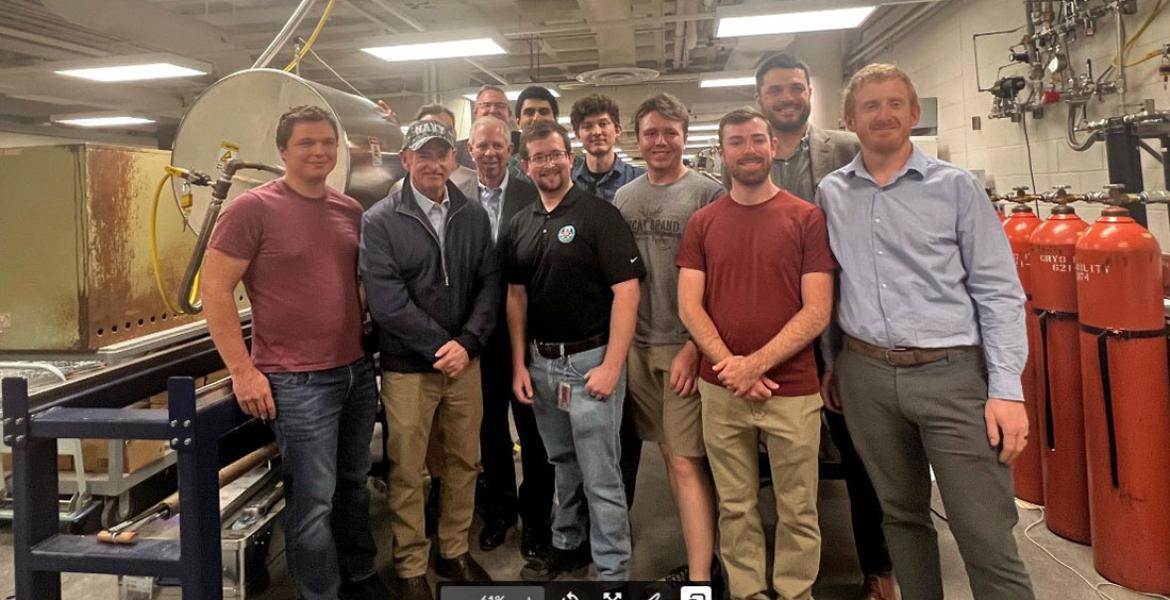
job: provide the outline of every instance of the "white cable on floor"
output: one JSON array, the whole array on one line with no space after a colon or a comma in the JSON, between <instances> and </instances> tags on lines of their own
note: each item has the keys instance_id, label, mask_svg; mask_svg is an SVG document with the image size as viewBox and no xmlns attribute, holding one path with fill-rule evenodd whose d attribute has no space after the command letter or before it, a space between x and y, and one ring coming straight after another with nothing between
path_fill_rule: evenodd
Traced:
<instances>
[{"instance_id":1,"label":"white cable on floor","mask_svg":"<svg viewBox=\"0 0 1170 600\"><path fill-rule=\"evenodd\" d=\"M1039 519L1027 526L1024 531L1024 536L1034 545L1045 553L1055 562L1075 574L1103 600L1116 600L1101 590L1105 587L1116 587L1120 589L1152 598L1164 600L1170 600L1166 595L1139 592L1111 582L1105 582L1094 584L1075 568L1056 557L1054 553L1040 543L1029 534L1031 530L1046 520L1044 507L1025 502L1017 499L1016 504L1019 508L1038 511L1040 515Z\"/></svg>"}]
</instances>

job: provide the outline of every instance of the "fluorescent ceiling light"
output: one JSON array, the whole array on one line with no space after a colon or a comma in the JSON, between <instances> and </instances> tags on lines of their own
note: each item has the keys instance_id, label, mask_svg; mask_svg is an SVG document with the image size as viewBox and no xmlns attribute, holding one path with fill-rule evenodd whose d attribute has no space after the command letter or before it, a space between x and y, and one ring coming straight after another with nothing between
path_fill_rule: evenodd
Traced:
<instances>
[{"instance_id":1,"label":"fluorescent ceiling light","mask_svg":"<svg viewBox=\"0 0 1170 600\"><path fill-rule=\"evenodd\" d=\"M395 62L457 58L505 54L507 53L497 32L479 29L477 30L462 30L364 38L357 40L357 46L364 52L386 61Z\"/></svg>"},{"instance_id":2,"label":"fluorescent ceiling light","mask_svg":"<svg viewBox=\"0 0 1170 600\"><path fill-rule=\"evenodd\" d=\"M816 8L806 3L799 3L805 10L799 10L795 5L788 10L766 14L735 16L720 16L717 23L716 37L735 37L806 32L857 28L877 9L875 5L841 8Z\"/></svg>"},{"instance_id":3,"label":"fluorescent ceiling light","mask_svg":"<svg viewBox=\"0 0 1170 600\"><path fill-rule=\"evenodd\" d=\"M694 135L688 136L688 144L694 142L711 141L719 139L717 134L704 134L702 135Z\"/></svg>"},{"instance_id":4,"label":"fluorescent ceiling light","mask_svg":"<svg viewBox=\"0 0 1170 600\"><path fill-rule=\"evenodd\" d=\"M718 131L718 124L713 123L711 124L699 124L697 125L693 124L688 127L690 132L701 131Z\"/></svg>"},{"instance_id":5,"label":"fluorescent ceiling light","mask_svg":"<svg viewBox=\"0 0 1170 600\"><path fill-rule=\"evenodd\" d=\"M559 124L566 125L570 125L571 123L571 118L568 116L560 116L562 117L558 117L557 121ZM518 98L518 94L517 92L517 96Z\"/></svg>"},{"instance_id":6,"label":"fluorescent ceiling light","mask_svg":"<svg viewBox=\"0 0 1170 600\"><path fill-rule=\"evenodd\" d=\"M505 89L505 95L508 100L514 102L518 99L525 86L520 88ZM551 85L543 85L540 87L545 87L554 98L559 98L561 95L556 87ZM476 92L462 94L464 97L474 103L476 99ZM558 123L565 124L570 123L569 117L558 117Z\"/></svg>"},{"instance_id":7,"label":"fluorescent ceiling light","mask_svg":"<svg viewBox=\"0 0 1170 600\"><path fill-rule=\"evenodd\" d=\"M56 70L55 73L62 75L81 78L101 82L122 82L197 76L203 75L207 72L165 62L154 63Z\"/></svg>"},{"instance_id":8,"label":"fluorescent ceiling light","mask_svg":"<svg viewBox=\"0 0 1170 600\"><path fill-rule=\"evenodd\" d=\"M121 116L88 117L62 118L54 117L52 120L57 123L68 125L83 127L109 127L135 125L154 123L154 120L137 117L127 116Z\"/></svg>"},{"instance_id":9,"label":"fluorescent ceiling light","mask_svg":"<svg viewBox=\"0 0 1170 600\"><path fill-rule=\"evenodd\" d=\"M756 82L754 75L732 75L725 73L711 73L701 75L699 86L701 88L731 87L744 86L754 86Z\"/></svg>"}]
</instances>

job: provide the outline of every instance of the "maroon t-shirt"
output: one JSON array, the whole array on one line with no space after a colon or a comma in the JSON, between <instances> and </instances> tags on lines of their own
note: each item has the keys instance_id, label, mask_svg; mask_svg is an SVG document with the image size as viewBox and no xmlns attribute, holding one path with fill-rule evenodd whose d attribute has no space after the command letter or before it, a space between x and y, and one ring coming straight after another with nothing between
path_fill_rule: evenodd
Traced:
<instances>
[{"instance_id":1,"label":"maroon t-shirt","mask_svg":"<svg viewBox=\"0 0 1170 600\"><path fill-rule=\"evenodd\" d=\"M822 210L784 190L765 202L752 206L739 205L727 194L694 213L687 225L677 261L679 267L705 272L704 305L722 340L734 354L746 356L766 345L802 307L801 276L806 273L835 271L836 265L830 250L825 219ZM766 374L779 385L774 396L801 396L815 393L820 389L811 345ZM713 384L721 385L706 356L701 359L701 379Z\"/></svg>"},{"instance_id":2,"label":"maroon t-shirt","mask_svg":"<svg viewBox=\"0 0 1170 600\"><path fill-rule=\"evenodd\" d=\"M242 279L252 305L253 330L252 359L261 372L302 372L333 368L354 362L363 356L361 341L361 309L358 288L357 263L362 208L358 202L330 188L325 198L308 198L297 193L280 178L243 193L224 207L208 246L236 258L251 260Z\"/></svg>"}]
</instances>

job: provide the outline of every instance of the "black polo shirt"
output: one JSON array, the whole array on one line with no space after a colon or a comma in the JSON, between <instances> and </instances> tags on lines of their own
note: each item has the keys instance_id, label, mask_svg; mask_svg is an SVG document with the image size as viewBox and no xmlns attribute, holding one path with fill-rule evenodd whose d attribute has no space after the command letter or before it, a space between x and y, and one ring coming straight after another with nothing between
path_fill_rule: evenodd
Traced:
<instances>
[{"instance_id":1,"label":"black polo shirt","mask_svg":"<svg viewBox=\"0 0 1170 600\"><path fill-rule=\"evenodd\" d=\"M646 272L629 227L617 208L574 185L550 214L539 200L519 211L499 238L503 274L506 283L526 286L528 334L530 338L544 342L575 342L608 332L613 297L611 286L624 281L645 278Z\"/></svg>"}]
</instances>

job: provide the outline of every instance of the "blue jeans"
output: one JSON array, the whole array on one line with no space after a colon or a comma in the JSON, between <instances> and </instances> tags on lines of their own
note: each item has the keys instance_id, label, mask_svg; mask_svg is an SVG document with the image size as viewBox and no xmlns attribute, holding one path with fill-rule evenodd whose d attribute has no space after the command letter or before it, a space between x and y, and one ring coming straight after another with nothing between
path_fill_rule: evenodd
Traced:
<instances>
[{"instance_id":1,"label":"blue jeans","mask_svg":"<svg viewBox=\"0 0 1170 600\"><path fill-rule=\"evenodd\" d=\"M278 414L273 426L282 455L286 505L283 513L288 569L301 598L308 600L336 600L341 580L359 580L373 574L376 548L369 526L369 493L366 480L371 464L369 448L378 401L375 378L370 359L364 358L351 364L323 371L267 374Z\"/></svg>"},{"instance_id":2,"label":"blue jeans","mask_svg":"<svg viewBox=\"0 0 1170 600\"><path fill-rule=\"evenodd\" d=\"M619 432L626 389L626 374L624 365L613 395L603 401L592 398L585 391L585 373L601 364L605 356L606 346L555 359L542 358L533 348L529 369L535 394L534 411L539 431L554 469L558 502L554 515L552 544L559 549L572 550L591 539L593 561L601 580L626 580L631 548L627 505L619 466L620 454ZM561 381L571 385L570 410L566 412L558 407L558 389ZM590 526L587 538L586 523Z\"/></svg>"}]
</instances>

